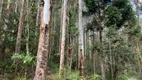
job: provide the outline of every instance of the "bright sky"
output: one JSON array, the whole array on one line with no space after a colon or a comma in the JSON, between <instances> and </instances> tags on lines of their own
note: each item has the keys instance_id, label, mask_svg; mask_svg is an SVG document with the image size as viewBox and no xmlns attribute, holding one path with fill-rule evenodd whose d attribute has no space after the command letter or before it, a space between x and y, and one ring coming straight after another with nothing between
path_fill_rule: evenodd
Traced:
<instances>
[{"instance_id":1,"label":"bright sky","mask_svg":"<svg viewBox=\"0 0 142 80\"><path fill-rule=\"evenodd\" d=\"M134 0L131 0L131 3L133 7L133 10L137 11L136 10L136 5L134 4ZM142 18L142 15L140 13L140 18ZM139 0L140 3L142 3L142 0Z\"/></svg>"}]
</instances>

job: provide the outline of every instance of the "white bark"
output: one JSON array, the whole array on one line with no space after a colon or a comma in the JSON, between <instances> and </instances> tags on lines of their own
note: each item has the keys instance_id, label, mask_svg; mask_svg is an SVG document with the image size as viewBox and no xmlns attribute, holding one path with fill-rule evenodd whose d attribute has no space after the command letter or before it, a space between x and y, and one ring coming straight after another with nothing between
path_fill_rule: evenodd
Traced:
<instances>
[{"instance_id":1,"label":"white bark","mask_svg":"<svg viewBox=\"0 0 142 80\"><path fill-rule=\"evenodd\" d=\"M79 2L79 12L78 10L79 14L79 64L80 72L80 76L84 76L84 29L82 23L82 0L79 0L78 4Z\"/></svg>"},{"instance_id":2,"label":"white bark","mask_svg":"<svg viewBox=\"0 0 142 80\"><path fill-rule=\"evenodd\" d=\"M83 32L84 34L84 29L82 25L82 0L79 0L79 49L80 47L79 51L82 50L82 54L84 57L84 39Z\"/></svg>"},{"instance_id":3,"label":"white bark","mask_svg":"<svg viewBox=\"0 0 142 80\"><path fill-rule=\"evenodd\" d=\"M15 3L15 12L17 12L18 4L18 0L16 0Z\"/></svg>"},{"instance_id":4,"label":"white bark","mask_svg":"<svg viewBox=\"0 0 142 80\"><path fill-rule=\"evenodd\" d=\"M66 18L67 16L66 15L67 11L66 13L67 7L67 1L69 0L64 0L63 2L62 11L62 15L63 13L62 18L62 33L61 38L62 36L61 41L61 45L60 58L60 62L59 75L61 76L64 65L64 56L65 50L64 52L65 48L65 41L66 27Z\"/></svg>"},{"instance_id":5,"label":"white bark","mask_svg":"<svg viewBox=\"0 0 142 80\"><path fill-rule=\"evenodd\" d=\"M44 15L43 13L44 17L44 21L47 25L49 23L50 19L50 13L51 15L50 8L50 0L44 0Z\"/></svg>"}]
</instances>

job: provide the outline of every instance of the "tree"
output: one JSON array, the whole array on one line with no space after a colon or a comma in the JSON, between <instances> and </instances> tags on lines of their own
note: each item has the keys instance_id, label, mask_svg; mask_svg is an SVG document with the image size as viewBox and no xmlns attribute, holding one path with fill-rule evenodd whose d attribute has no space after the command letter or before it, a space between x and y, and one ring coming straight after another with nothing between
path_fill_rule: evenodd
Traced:
<instances>
[{"instance_id":1,"label":"tree","mask_svg":"<svg viewBox=\"0 0 142 80\"><path fill-rule=\"evenodd\" d=\"M37 27L39 23L39 19L40 13L39 15L40 11L40 0L37 0L37 6L38 8L36 18L36 25Z\"/></svg>"},{"instance_id":2,"label":"tree","mask_svg":"<svg viewBox=\"0 0 142 80\"><path fill-rule=\"evenodd\" d=\"M136 77L136 78L142 75L142 36L140 28L136 23L138 22L136 8L138 8L139 18L141 18L141 1L137 2L139 0L75 0L24 0L24 4L22 6L22 0L0 0L0 16L1 14L0 24L0 79L5 80L18 80L28 80L34 78L34 80L71 80L73 79L78 80L78 79L83 80L125 80L131 76ZM15 45L18 34L20 30L18 32L18 26L22 26L21 37L20 45L19 54L15 54ZM131 1L135 1L137 5L134 10L132 6ZM14 59L16 64L12 64ZM21 14L23 14L22 20L21 18ZM23 8L23 13L21 12ZM35 66L36 60L37 64ZM35 76L32 75L35 73Z\"/></svg>"},{"instance_id":3,"label":"tree","mask_svg":"<svg viewBox=\"0 0 142 80\"><path fill-rule=\"evenodd\" d=\"M93 16L93 19L90 26L87 27L88 29L94 31L92 30L96 30L99 34L99 40L101 44L99 45L104 46L103 43L104 45L103 36L103 32L105 28L114 27L112 28L117 28L117 30L121 28L122 26L126 27L127 26L125 25L130 26L130 25L126 23L131 21L134 22L131 20L135 19L132 17L134 16L131 5L130 5L128 0L111 0L113 1L107 0L100 0L102 1L98 0L94 1L95 0L85 0L86 5L88 9L88 11L83 13L86 16ZM105 68L105 57L103 49L103 47L97 52L99 52L100 62L101 66L100 64L101 70L102 80L105 80L106 69Z\"/></svg>"},{"instance_id":4,"label":"tree","mask_svg":"<svg viewBox=\"0 0 142 80\"><path fill-rule=\"evenodd\" d=\"M84 34L83 36L84 32L84 29L82 25L82 0L78 0L79 7L78 5L79 9L78 7L78 16L79 24L78 22L79 26L79 62L80 76L83 77L84 75L84 67L85 69L84 64L84 60L85 62L84 57Z\"/></svg>"},{"instance_id":5,"label":"tree","mask_svg":"<svg viewBox=\"0 0 142 80\"><path fill-rule=\"evenodd\" d=\"M62 29L61 42L61 46L60 59L60 65L59 72L59 76L61 76L63 71L64 65L64 60L65 46L65 41L66 27L66 16L67 10L66 12L67 8L67 1L69 0L63 0L62 5L63 3L62 10Z\"/></svg>"},{"instance_id":6,"label":"tree","mask_svg":"<svg viewBox=\"0 0 142 80\"><path fill-rule=\"evenodd\" d=\"M20 53L21 43L22 38L21 40L22 35L23 23L24 15L23 17L24 8L24 4L25 0L22 0L21 3L22 7L21 8L19 21L18 30L16 43L15 50L15 54L16 54Z\"/></svg>"},{"instance_id":7,"label":"tree","mask_svg":"<svg viewBox=\"0 0 142 80\"><path fill-rule=\"evenodd\" d=\"M0 7L0 21L1 19L2 12L3 6L3 0L1 0Z\"/></svg>"},{"instance_id":8,"label":"tree","mask_svg":"<svg viewBox=\"0 0 142 80\"><path fill-rule=\"evenodd\" d=\"M51 7L52 5L51 1L53 0L41 0L42 5L41 6L41 18L40 31L39 42L38 47L37 58L37 62L35 74L34 80L46 80L46 72L48 56L49 39L50 24L51 12L52 12L51 9L52 11Z\"/></svg>"}]
</instances>

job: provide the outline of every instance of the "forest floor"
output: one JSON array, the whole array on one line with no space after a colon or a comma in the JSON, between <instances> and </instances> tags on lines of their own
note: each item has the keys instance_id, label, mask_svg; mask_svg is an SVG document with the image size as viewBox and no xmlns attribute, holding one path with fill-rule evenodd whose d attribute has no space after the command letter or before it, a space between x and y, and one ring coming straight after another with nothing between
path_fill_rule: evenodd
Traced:
<instances>
[{"instance_id":1,"label":"forest floor","mask_svg":"<svg viewBox=\"0 0 142 80\"><path fill-rule=\"evenodd\" d=\"M129 80L142 80L142 75L140 76L133 76L128 79Z\"/></svg>"},{"instance_id":2,"label":"forest floor","mask_svg":"<svg viewBox=\"0 0 142 80\"><path fill-rule=\"evenodd\" d=\"M139 80L137 78L133 77L132 77L127 80Z\"/></svg>"}]
</instances>

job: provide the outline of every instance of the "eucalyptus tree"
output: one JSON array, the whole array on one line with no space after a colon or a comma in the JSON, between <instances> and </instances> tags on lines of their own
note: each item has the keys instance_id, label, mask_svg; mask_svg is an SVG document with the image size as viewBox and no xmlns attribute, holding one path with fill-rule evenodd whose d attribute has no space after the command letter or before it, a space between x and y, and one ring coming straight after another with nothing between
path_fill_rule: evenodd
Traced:
<instances>
[{"instance_id":1,"label":"eucalyptus tree","mask_svg":"<svg viewBox=\"0 0 142 80\"><path fill-rule=\"evenodd\" d=\"M68 0L63 0L62 5L63 3L62 10L62 30L61 41L61 45L60 58L60 62L59 75L61 77L63 71L64 65L64 60L65 46L65 42L66 28L66 20L67 8L67 4Z\"/></svg>"},{"instance_id":2,"label":"eucalyptus tree","mask_svg":"<svg viewBox=\"0 0 142 80\"><path fill-rule=\"evenodd\" d=\"M84 66L84 60L85 62L84 57L84 34L83 36L84 32L84 29L82 25L82 19L83 15L82 17L82 12L83 4L82 6L83 0L78 0L78 5L79 3L78 8L79 6L78 11L78 18L79 24L78 22L79 30L79 64L80 76L83 77L85 72L84 71L85 67Z\"/></svg>"},{"instance_id":3,"label":"eucalyptus tree","mask_svg":"<svg viewBox=\"0 0 142 80\"><path fill-rule=\"evenodd\" d=\"M48 52L49 44L49 38L50 28L51 26L50 25L52 8L51 10L52 2L52 0L41 0L41 11L40 9L41 13L41 17L40 30L39 42L38 47L37 58L37 62L35 74L34 80L46 80L46 72L47 66L48 56L49 50Z\"/></svg>"}]
</instances>

